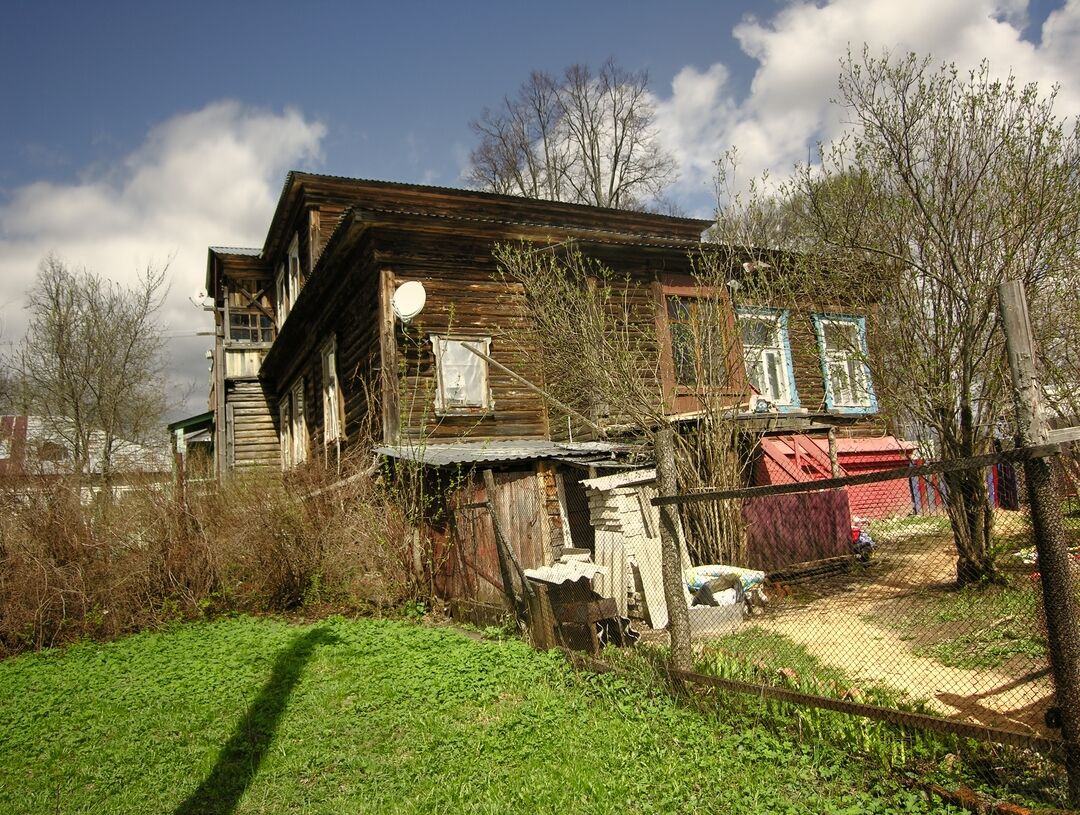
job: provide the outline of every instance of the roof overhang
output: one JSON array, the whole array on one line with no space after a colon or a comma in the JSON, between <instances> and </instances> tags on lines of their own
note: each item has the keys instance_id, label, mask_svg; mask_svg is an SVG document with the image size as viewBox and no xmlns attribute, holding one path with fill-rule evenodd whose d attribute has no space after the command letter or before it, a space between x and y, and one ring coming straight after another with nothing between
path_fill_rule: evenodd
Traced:
<instances>
[{"instance_id":1,"label":"roof overhang","mask_svg":"<svg viewBox=\"0 0 1080 815\"><path fill-rule=\"evenodd\" d=\"M441 442L405 443L393 446L374 447L374 452L385 457L429 467L438 467L521 463L542 460L570 460L599 467L620 466L619 460L643 451L639 446L598 441L590 442L560 442L534 439L460 442Z\"/></svg>"}]
</instances>

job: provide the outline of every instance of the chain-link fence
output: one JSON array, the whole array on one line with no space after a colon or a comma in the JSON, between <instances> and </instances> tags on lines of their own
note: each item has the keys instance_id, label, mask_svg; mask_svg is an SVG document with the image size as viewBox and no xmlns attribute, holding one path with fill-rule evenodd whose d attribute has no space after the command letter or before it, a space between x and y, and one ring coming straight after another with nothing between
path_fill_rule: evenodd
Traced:
<instances>
[{"instance_id":1,"label":"chain-link fence","mask_svg":"<svg viewBox=\"0 0 1080 815\"><path fill-rule=\"evenodd\" d=\"M551 472L500 478L489 501L470 504L480 549L461 553L480 567L481 581L493 589L510 579L537 644L598 651L605 645L668 644L669 614L661 565L661 503L677 504L683 590L694 646L694 681L807 709L828 709L877 720L901 733L914 728L942 736L948 756L958 739L1005 746L1036 759L1045 781L1060 774L1045 758L1056 755L1061 742L1031 517L1023 483L1023 451L1009 451L966 462L908 467L903 474L868 473L839 488L821 489L821 482L805 481L713 494L658 498L655 471L648 469L594 470L591 476ZM1080 499L1077 495L1078 459L1058 456L1061 509L1074 560L1080 546ZM709 516L723 516L722 541L697 539L709 526ZM704 562L701 552L728 552L725 562ZM747 696L730 696L731 704L753 706Z\"/></svg>"},{"instance_id":2,"label":"chain-link fence","mask_svg":"<svg viewBox=\"0 0 1080 815\"><path fill-rule=\"evenodd\" d=\"M692 564L687 573L692 627L703 641L704 663L718 675L795 688L805 693L924 712L952 721L1032 736L1053 736L1046 724L1053 697L1035 553L1028 511L1019 501L1015 469L1006 463L940 475L895 479L835 490L803 491L738 499L745 533L744 558L731 564ZM730 621L726 632L712 620ZM1080 540L1080 517L1074 529Z\"/></svg>"}]
</instances>

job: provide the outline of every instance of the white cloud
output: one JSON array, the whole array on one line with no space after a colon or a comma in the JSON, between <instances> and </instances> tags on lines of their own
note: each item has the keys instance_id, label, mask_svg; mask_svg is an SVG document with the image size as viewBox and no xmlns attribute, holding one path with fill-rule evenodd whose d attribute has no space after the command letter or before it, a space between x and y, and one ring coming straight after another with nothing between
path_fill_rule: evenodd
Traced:
<instances>
[{"instance_id":1,"label":"white cloud","mask_svg":"<svg viewBox=\"0 0 1080 815\"><path fill-rule=\"evenodd\" d=\"M994 72L1003 76L1012 71L1021 82L1036 81L1047 91L1054 82L1061 85L1057 110L1062 116L1080 114L1080 36L1080 0L1070 0L1046 19L1040 46L1021 38L1027 19L1027 0L833 0L826 2L790 2L768 19L747 17L732 32L744 52L758 63L748 92L739 94L728 80L728 69L720 62L703 71L687 66L673 80L670 95L657 102L658 131L679 160L682 175L675 195L704 207L700 193L708 184L714 161L731 145L737 146L744 177L755 176L768 169L774 177L786 175L795 163L807 160L810 145L837 137L844 127L842 111L828 101L835 96L839 61L849 47L857 54L865 42L875 54L882 52L930 54L936 62L954 62L964 70L987 58Z\"/></svg>"},{"instance_id":2,"label":"white cloud","mask_svg":"<svg viewBox=\"0 0 1080 815\"><path fill-rule=\"evenodd\" d=\"M212 342L209 337L194 338L195 332L209 330L211 321L192 306L187 297L204 285L207 246L212 245L261 246L287 169L318 160L325 127L293 109L280 113L250 108L233 101L221 101L172 118L151 129L142 145L123 160L70 184L39 182L16 189L0 210L0 304L4 342L18 340L25 326L23 299L42 257L52 250L68 262L121 282L132 281L141 267L170 261L171 289L163 314L170 337L174 385L195 384L186 408L192 412L204 409L207 376L203 352Z\"/></svg>"}]
</instances>

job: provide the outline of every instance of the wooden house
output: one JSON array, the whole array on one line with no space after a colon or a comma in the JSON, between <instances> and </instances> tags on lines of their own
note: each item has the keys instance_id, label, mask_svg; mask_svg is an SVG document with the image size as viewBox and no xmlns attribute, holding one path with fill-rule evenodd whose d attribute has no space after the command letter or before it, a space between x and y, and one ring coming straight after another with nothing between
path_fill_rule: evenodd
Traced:
<instances>
[{"instance_id":1,"label":"wooden house","mask_svg":"<svg viewBox=\"0 0 1080 815\"><path fill-rule=\"evenodd\" d=\"M500 470L498 488L536 496L535 512L519 519L536 540L519 551L526 568L541 565L564 545L589 546L588 504L580 482L629 454L595 439L568 438L575 429L527 384L543 385L541 370L507 336L525 317L522 289L505 281L492 255L496 244L513 242L554 249L569 242L624 277L635 312L655 326L657 366L671 413L692 416L695 404L682 362L688 340L684 325L702 294L691 264L708 221L459 190L291 172L288 176L261 248L210 247L206 278L216 320L209 407L214 414L213 451L219 477L253 465L294 468L316 457L331 462L351 445L375 446L388 457L412 459L433 467L489 467ZM822 432L834 424L862 426L877 413L868 369L850 349L865 345L865 320L849 313L803 314L732 302L724 292L719 301L740 344L726 358L722 387L735 403L745 402L747 427L764 433ZM408 324L395 317L393 298L399 285L419 281L427 292L424 311ZM490 570L493 547L478 543L475 567ZM453 591L485 595L476 584Z\"/></svg>"}]
</instances>

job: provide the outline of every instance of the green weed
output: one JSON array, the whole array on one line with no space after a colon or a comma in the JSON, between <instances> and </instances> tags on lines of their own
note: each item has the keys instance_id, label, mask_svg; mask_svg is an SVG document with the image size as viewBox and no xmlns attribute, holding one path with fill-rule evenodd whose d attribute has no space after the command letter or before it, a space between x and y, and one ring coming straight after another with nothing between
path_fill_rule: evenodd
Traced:
<instances>
[{"instance_id":1,"label":"green weed","mask_svg":"<svg viewBox=\"0 0 1080 815\"><path fill-rule=\"evenodd\" d=\"M449 629L431 629L388 620L330 620L306 628L275 620L240 617L133 636L102 645L89 643L0 661L0 812L51 812L432 813L574 812L579 813L813 813L946 811L924 797L878 781L842 749L816 745L721 711L704 714L674 703L657 685L631 676L576 674L558 654L533 652L521 641L477 642Z\"/></svg>"}]
</instances>

